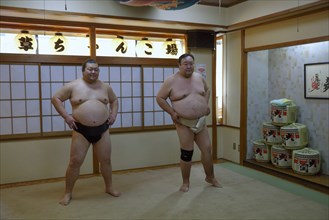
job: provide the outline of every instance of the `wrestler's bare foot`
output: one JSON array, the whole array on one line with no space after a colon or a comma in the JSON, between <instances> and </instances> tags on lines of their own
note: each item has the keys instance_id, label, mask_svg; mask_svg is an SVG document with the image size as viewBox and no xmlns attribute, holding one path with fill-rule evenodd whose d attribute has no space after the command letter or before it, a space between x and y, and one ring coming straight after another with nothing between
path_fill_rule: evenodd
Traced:
<instances>
[{"instance_id":1,"label":"wrestler's bare foot","mask_svg":"<svg viewBox=\"0 0 329 220\"><path fill-rule=\"evenodd\" d=\"M107 193L115 197L119 197L121 194L121 192L119 192L111 188L108 190L106 190L106 194Z\"/></svg>"},{"instance_id":2,"label":"wrestler's bare foot","mask_svg":"<svg viewBox=\"0 0 329 220\"><path fill-rule=\"evenodd\" d=\"M223 186L214 178L210 178L206 177L205 180L205 181L209 183L213 186L215 187L222 188Z\"/></svg>"},{"instance_id":3,"label":"wrestler's bare foot","mask_svg":"<svg viewBox=\"0 0 329 220\"><path fill-rule=\"evenodd\" d=\"M183 192L188 192L189 190L189 184L187 183L185 184L184 184L181 186L179 190Z\"/></svg>"},{"instance_id":4,"label":"wrestler's bare foot","mask_svg":"<svg viewBox=\"0 0 329 220\"><path fill-rule=\"evenodd\" d=\"M65 194L63 198L59 201L59 204L64 205L62 206L67 206L70 202L72 198L72 197L71 193L66 193L68 194Z\"/></svg>"}]
</instances>

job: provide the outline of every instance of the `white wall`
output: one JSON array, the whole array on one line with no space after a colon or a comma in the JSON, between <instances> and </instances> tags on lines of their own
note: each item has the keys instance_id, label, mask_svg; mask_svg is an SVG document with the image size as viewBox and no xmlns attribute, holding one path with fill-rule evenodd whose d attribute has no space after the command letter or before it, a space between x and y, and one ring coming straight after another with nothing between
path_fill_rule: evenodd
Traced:
<instances>
[{"instance_id":1,"label":"white wall","mask_svg":"<svg viewBox=\"0 0 329 220\"><path fill-rule=\"evenodd\" d=\"M29 181L43 179L63 177L65 174L66 168L68 164L70 152L70 138L55 138L57 139L34 140L11 141L5 142L1 142L0 153L1 158L0 165L0 184L8 183ZM92 164L92 156L91 151L87 154L86 160L81 169L81 174L85 174L92 173L93 169Z\"/></svg>"},{"instance_id":2,"label":"white wall","mask_svg":"<svg viewBox=\"0 0 329 220\"><path fill-rule=\"evenodd\" d=\"M224 95L226 106L223 107L227 113L224 120L225 124L230 126L239 127L240 125L240 94L241 88L240 90L241 80L241 34L239 30L235 32L229 33L224 37L224 76L224 83L226 86L226 93L222 95Z\"/></svg>"},{"instance_id":3,"label":"white wall","mask_svg":"<svg viewBox=\"0 0 329 220\"><path fill-rule=\"evenodd\" d=\"M209 106L211 110L212 108L211 97L213 92L211 88L212 88L212 56L213 50L208 48L207 49L203 48L194 48L189 51L195 56L195 66L196 68L198 64L205 65L206 69L206 80L207 84L210 89L211 92L209 102ZM210 113L207 118L207 124L210 125L212 124L212 117Z\"/></svg>"},{"instance_id":4,"label":"white wall","mask_svg":"<svg viewBox=\"0 0 329 220\"><path fill-rule=\"evenodd\" d=\"M225 89L224 90L226 93L223 94L224 103L224 124L233 127L221 126L217 126L217 158L222 158L236 163L240 163L240 153L239 149L240 145L240 108L241 74L241 31L235 31L237 32L227 33L224 37L224 55L223 53L224 63L223 65L224 69L223 74L224 76L223 81Z\"/></svg>"},{"instance_id":5,"label":"white wall","mask_svg":"<svg viewBox=\"0 0 329 220\"><path fill-rule=\"evenodd\" d=\"M69 160L71 137L63 138L37 140L11 141L5 142L1 142L0 153L1 157L0 164L1 169L0 184L12 183L53 178L64 177ZM165 131L143 132L120 134L111 134L112 150L112 162L113 170L124 170L149 167L174 164L178 164L180 156L180 148L177 135L175 130ZM81 169L81 174L91 174L93 171L92 146L89 151ZM200 152L196 146L192 161L200 161ZM210 135L213 133L208 128Z\"/></svg>"},{"instance_id":6,"label":"white wall","mask_svg":"<svg viewBox=\"0 0 329 220\"><path fill-rule=\"evenodd\" d=\"M280 98L284 98L280 94L284 94L284 97L294 100L300 111L298 117L299 123L305 124L310 128L309 135L309 147L320 150L320 154L323 158L322 165L322 173L328 174L329 167L327 159L328 151L327 143L328 141L328 123L324 124L321 121L328 121L320 114L316 114L317 109L321 109L322 114L328 112L329 107L329 103L324 100L305 100L303 92L303 67L304 63L328 62L328 47L324 48L324 52L316 47L302 50L299 48L307 48L307 46L301 47L294 47L291 50L278 48L277 51L281 51L281 56L273 56L275 50L271 50L272 54L271 59L275 58L271 63L280 62L280 65L275 65L269 78L272 78L270 95L265 93L263 96L269 95L269 100ZM290 42L301 41L314 38L329 36L329 10L301 17L298 19L292 19L275 23L271 25L265 25L248 29L245 33L245 40L246 48L261 47L265 48L266 45L270 45ZM247 145L248 151L248 157L250 157L251 151L250 140L255 139L251 137ZM252 109L246 109L249 115L256 114L258 112L248 112ZM258 68L258 72L264 66L252 67ZM317 125L323 126L320 130L316 128ZM247 130L249 137L253 136L248 132L253 132ZM317 119L309 119L309 115ZM285 84L279 81L285 79ZM249 127L253 122L248 122ZM317 140L323 140L320 144ZM247 103L251 104L249 98ZM290 79L294 83L289 83ZM278 61L281 57L282 61ZM322 44L327 46L327 43ZM315 122L320 121L320 124ZM291 74L294 74L292 78ZM267 74L266 70L264 73Z\"/></svg>"},{"instance_id":7,"label":"white wall","mask_svg":"<svg viewBox=\"0 0 329 220\"><path fill-rule=\"evenodd\" d=\"M217 129L217 158L223 158L227 160L231 161L235 163L240 163L240 130L239 128L235 128L222 126L218 126Z\"/></svg>"},{"instance_id":8,"label":"white wall","mask_svg":"<svg viewBox=\"0 0 329 220\"><path fill-rule=\"evenodd\" d=\"M42 179L55 178L64 176L69 159L70 137L66 138L62 138L38 140L14 141L1 142L0 152L2 157L0 163L1 169L0 182L1 184ZM179 163L180 152L180 148L177 135L175 130L167 131L140 132L132 133L111 134L112 150L112 160L113 170L123 170L157 166ZM196 64L206 64L207 79L208 87L211 89L212 55L212 50L208 49L196 49L191 51L195 56ZM93 172L93 165L91 148L81 170L81 174L89 174ZM200 161L200 152L195 145L193 161ZM211 114L207 118L207 124L211 126ZM212 139L212 131L209 127L210 139Z\"/></svg>"},{"instance_id":9,"label":"white wall","mask_svg":"<svg viewBox=\"0 0 329 220\"><path fill-rule=\"evenodd\" d=\"M317 0L251 0L238 4L230 8L229 9L226 18L227 24L231 24L230 25L245 21L250 20L257 17L266 16L270 14L276 13L290 9L300 7L312 3L319 1Z\"/></svg>"},{"instance_id":10,"label":"white wall","mask_svg":"<svg viewBox=\"0 0 329 220\"><path fill-rule=\"evenodd\" d=\"M137 18L170 21L190 22L195 23L217 25L230 25L281 11L290 9L317 1L318 0L299 0L279 1L275 0L257 1L248 1L229 8L219 8L196 4L185 9L179 10L162 10L151 7L135 7L123 5L111 0L94 0L90 1L84 0L70 0L64 1L54 0L1 0L0 5L3 6L18 7L28 9L34 9L55 11L68 12L74 12L88 14L98 14L106 16L116 16L126 18ZM33 17L42 19L47 18L47 13L42 14L34 14ZM170 28L174 28L179 26L179 24L170 24ZM88 15L83 18L78 18L82 21L81 19L88 19ZM61 20L61 16L57 16L57 19ZM120 24L120 20L118 20L116 24ZM67 11L65 8L65 2L67 6ZM93 21L97 23L102 21Z\"/></svg>"},{"instance_id":11,"label":"white wall","mask_svg":"<svg viewBox=\"0 0 329 220\"><path fill-rule=\"evenodd\" d=\"M45 0L45 2L40 0L27 0L23 1L15 0L16 1L8 0L1 0L0 5L5 6L27 8L55 11L68 12L74 12L86 14L95 14L107 16L117 16L123 18L130 18L128 19L137 18L170 21L192 22L199 23L218 25L219 17L221 22L225 19L221 12L220 14L216 7L212 7L200 5L195 5L185 9L179 10L162 10L147 6L143 7L133 7L124 5L112 0L94 0L90 1L84 0L66 0L67 10L65 10L65 1L51 0ZM34 15L34 16L43 18L44 14ZM176 28L174 26L179 24L172 24L172 28ZM202 16L205 12L208 16ZM89 19L86 15L84 19ZM119 21L115 24L120 24L120 19ZM60 16L55 19L61 19ZM49 16L45 13L46 18ZM224 12L227 9L223 9Z\"/></svg>"},{"instance_id":12,"label":"white wall","mask_svg":"<svg viewBox=\"0 0 329 220\"><path fill-rule=\"evenodd\" d=\"M0 184L41 179L60 177L64 176L68 161L69 153L70 138L64 138L37 140L14 141L2 142L0 147L1 159L0 164L1 168L0 179ZM154 166L177 163L179 162L179 147L176 133L173 129L172 131L147 132L120 134L112 134L113 153L112 156L114 170L130 169L144 167ZM241 36L240 32L235 32L227 35L227 52L226 56L227 84L227 110L230 114L227 119L228 124L236 127L240 127L240 104L241 40ZM302 36L298 35L291 36L291 30L296 28L296 18L286 22L249 29L246 32L246 42L247 48L249 47L265 45L277 42L278 36L281 42L287 42L302 39L307 39L310 35L306 33ZM238 136L240 132L235 129L225 128L220 128L217 133L218 137L218 157L222 157L237 162L237 150L233 151L233 143L239 144ZM328 11L325 13L320 13L316 15L305 16L302 20L306 27L311 28L312 32L311 36L328 36L328 25L325 27L328 21ZM196 57L196 63L205 63L207 67L207 73L211 73L212 65L211 66L212 58L211 51L207 51L196 49L191 51ZM90 151L81 170L81 174L92 173L92 156ZM20 6L28 6L24 3L32 1L5 1L1 0L1 5L11 5L16 4ZM194 13L190 22L194 22L202 13ZM199 156L197 149L193 160L197 160ZM211 89L211 78L207 76L207 81ZM94 10L94 3L87 9ZM275 34L267 34L273 30ZM182 15L182 10L176 13ZM74 1L66 1L71 4ZM124 9L128 12L132 9ZM83 3L89 2L93 1L83 1Z\"/></svg>"},{"instance_id":13,"label":"white wall","mask_svg":"<svg viewBox=\"0 0 329 220\"><path fill-rule=\"evenodd\" d=\"M171 164L175 164L179 163L180 153L180 147L177 135L175 130L170 130L168 131L140 132L135 133L121 134L113 134L111 139L112 143L112 162L113 170L123 170L156 166L166 165ZM200 160L200 152L196 149L193 156L193 160Z\"/></svg>"},{"instance_id":14,"label":"white wall","mask_svg":"<svg viewBox=\"0 0 329 220\"><path fill-rule=\"evenodd\" d=\"M329 11L324 11L319 13L305 16L302 17L279 22L268 25L264 25L257 27L247 29L245 33L245 44L246 48L249 48L286 42L292 42L305 39L314 38L322 36L329 36Z\"/></svg>"}]
</instances>

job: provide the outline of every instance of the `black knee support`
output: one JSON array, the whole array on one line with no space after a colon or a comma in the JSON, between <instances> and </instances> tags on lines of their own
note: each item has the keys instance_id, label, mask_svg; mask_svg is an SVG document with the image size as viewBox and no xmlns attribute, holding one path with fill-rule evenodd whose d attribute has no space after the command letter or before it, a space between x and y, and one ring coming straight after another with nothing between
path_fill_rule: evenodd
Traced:
<instances>
[{"instance_id":1,"label":"black knee support","mask_svg":"<svg viewBox=\"0 0 329 220\"><path fill-rule=\"evenodd\" d=\"M181 160L188 162L190 162L192 159L193 154L193 150L189 151L187 150L181 149Z\"/></svg>"}]
</instances>

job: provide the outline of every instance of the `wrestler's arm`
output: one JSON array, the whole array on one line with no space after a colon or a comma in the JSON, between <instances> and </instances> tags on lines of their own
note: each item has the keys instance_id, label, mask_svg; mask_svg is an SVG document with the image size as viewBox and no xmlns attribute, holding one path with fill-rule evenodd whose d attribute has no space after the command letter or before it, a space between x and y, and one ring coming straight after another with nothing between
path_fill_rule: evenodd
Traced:
<instances>
[{"instance_id":1,"label":"wrestler's arm","mask_svg":"<svg viewBox=\"0 0 329 220\"><path fill-rule=\"evenodd\" d=\"M205 94L205 98L207 102L208 103L209 103L210 95L210 90L204 78L202 78L202 79L204 86ZM211 114L210 113L210 109L208 105L208 110L207 115Z\"/></svg>"},{"instance_id":2,"label":"wrestler's arm","mask_svg":"<svg viewBox=\"0 0 329 220\"><path fill-rule=\"evenodd\" d=\"M108 93L110 108L109 107L110 112L109 113L109 117L108 121L111 126L115 121L117 116L118 108L118 101L117 97L114 92L112 88L109 85L108 89Z\"/></svg>"},{"instance_id":3,"label":"wrestler's arm","mask_svg":"<svg viewBox=\"0 0 329 220\"><path fill-rule=\"evenodd\" d=\"M171 81L173 80L172 77L171 77L166 80L165 81L160 88L157 94L156 99L157 102L160 107L169 114L170 114L174 123L179 123L179 121L177 113L175 111L167 101L168 97L169 98L171 90Z\"/></svg>"},{"instance_id":4,"label":"wrestler's arm","mask_svg":"<svg viewBox=\"0 0 329 220\"><path fill-rule=\"evenodd\" d=\"M72 88L73 84L71 83L69 83L65 85L55 93L51 100L51 102L58 113L60 114L71 129L73 128L77 128L74 122L75 122L74 118L69 114L67 112L63 104L63 102L69 99L70 99L72 92Z\"/></svg>"}]
</instances>

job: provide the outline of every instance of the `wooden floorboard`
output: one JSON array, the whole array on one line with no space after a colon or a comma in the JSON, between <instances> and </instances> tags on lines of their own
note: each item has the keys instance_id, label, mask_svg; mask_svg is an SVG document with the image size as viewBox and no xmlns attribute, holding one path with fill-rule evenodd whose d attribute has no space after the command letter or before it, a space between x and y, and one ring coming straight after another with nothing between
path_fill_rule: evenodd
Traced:
<instances>
[{"instance_id":1,"label":"wooden floorboard","mask_svg":"<svg viewBox=\"0 0 329 220\"><path fill-rule=\"evenodd\" d=\"M327 175L322 174L310 175L303 175L295 173L292 169L283 168L279 168L275 166L270 163L264 162L258 162L253 159L249 159L251 160L245 160L243 163L244 166L256 169L263 172L282 178L302 185L322 192L329 194L329 176Z\"/></svg>"}]
</instances>

